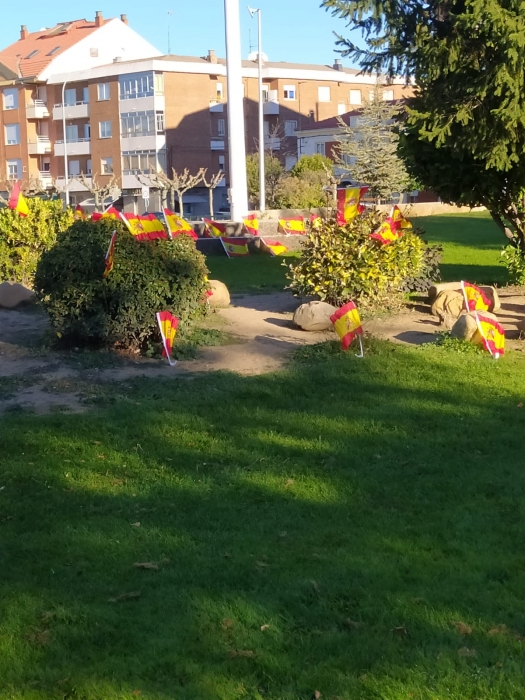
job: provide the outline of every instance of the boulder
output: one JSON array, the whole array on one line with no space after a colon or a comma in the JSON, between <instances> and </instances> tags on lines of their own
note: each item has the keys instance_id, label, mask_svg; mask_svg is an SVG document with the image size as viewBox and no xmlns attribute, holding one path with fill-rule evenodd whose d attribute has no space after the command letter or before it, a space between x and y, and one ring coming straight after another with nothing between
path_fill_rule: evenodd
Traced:
<instances>
[{"instance_id":1,"label":"boulder","mask_svg":"<svg viewBox=\"0 0 525 700\"><path fill-rule=\"evenodd\" d=\"M461 293L461 282L449 282L445 283L439 283L430 287L428 291L428 296L431 303L433 303L441 292L446 291L456 291ZM495 312L500 310L501 306L498 294L496 288L492 286L478 285L479 287L486 295L491 302L489 309L490 312Z\"/></svg>"},{"instance_id":2,"label":"boulder","mask_svg":"<svg viewBox=\"0 0 525 700\"><path fill-rule=\"evenodd\" d=\"M438 317L442 323L448 327L451 327L451 321L455 321L459 317L462 312L464 304L464 298L462 293L452 290L443 290L438 294L433 303L431 309L432 315Z\"/></svg>"},{"instance_id":3,"label":"boulder","mask_svg":"<svg viewBox=\"0 0 525 700\"><path fill-rule=\"evenodd\" d=\"M460 316L452 328L451 335L454 338L471 342L478 345L481 341L474 312L470 312ZM493 313L484 311L482 315L491 319L497 322L497 318Z\"/></svg>"},{"instance_id":4,"label":"boulder","mask_svg":"<svg viewBox=\"0 0 525 700\"><path fill-rule=\"evenodd\" d=\"M311 302L303 304L295 311L293 319L294 324L306 331L322 331L330 329L333 327L330 317L337 311L337 308L325 302L319 301L311 301Z\"/></svg>"},{"instance_id":5,"label":"boulder","mask_svg":"<svg viewBox=\"0 0 525 700\"><path fill-rule=\"evenodd\" d=\"M217 280L209 280L209 284L212 292L212 294L208 299L211 306L216 307L224 307L230 305L230 295L228 290L225 284Z\"/></svg>"},{"instance_id":6,"label":"boulder","mask_svg":"<svg viewBox=\"0 0 525 700\"><path fill-rule=\"evenodd\" d=\"M9 309L13 309L22 304L28 303L32 301L34 297L34 292L21 284L8 282L4 282L0 284L0 307Z\"/></svg>"}]
</instances>

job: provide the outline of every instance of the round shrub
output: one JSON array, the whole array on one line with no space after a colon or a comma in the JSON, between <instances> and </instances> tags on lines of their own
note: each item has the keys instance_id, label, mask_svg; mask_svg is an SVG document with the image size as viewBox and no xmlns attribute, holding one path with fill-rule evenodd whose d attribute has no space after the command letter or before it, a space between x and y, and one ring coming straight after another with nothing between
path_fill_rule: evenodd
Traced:
<instances>
[{"instance_id":1,"label":"round shrub","mask_svg":"<svg viewBox=\"0 0 525 700\"><path fill-rule=\"evenodd\" d=\"M353 299L368 307L388 305L399 298L407 287L421 287L420 277L425 274L439 275L438 271L433 264L429 264L426 245L417 232L408 230L394 243L383 245L369 236L378 229L385 215L376 210L370 210L343 227L333 220L323 221L318 228L312 228L302 240L302 259L296 264L289 265L290 287L295 293L306 296L314 296L337 306Z\"/></svg>"},{"instance_id":2,"label":"round shrub","mask_svg":"<svg viewBox=\"0 0 525 700\"><path fill-rule=\"evenodd\" d=\"M181 235L172 241L137 241L120 222L102 220L97 223L78 221L58 237L54 246L43 254L38 265L35 280L35 289L48 313L55 332L66 344L115 346L125 348L144 348L148 343L160 340L155 313L167 310L179 318L183 325L205 311L203 301L208 286L205 259L188 236ZM104 280L105 258L113 230L117 232L113 271Z\"/></svg>"}]
</instances>

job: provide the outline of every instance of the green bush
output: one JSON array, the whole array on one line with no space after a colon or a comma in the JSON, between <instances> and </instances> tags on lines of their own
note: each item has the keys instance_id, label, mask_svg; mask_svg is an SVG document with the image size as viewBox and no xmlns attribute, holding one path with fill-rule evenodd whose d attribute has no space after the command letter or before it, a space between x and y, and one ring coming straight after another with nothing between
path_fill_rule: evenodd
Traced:
<instances>
[{"instance_id":1,"label":"green bush","mask_svg":"<svg viewBox=\"0 0 525 700\"><path fill-rule=\"evenodd\" d=\"M318 228L312 228L304 238L300 263L289 265L290 288L296 293L307 296L312 295L337 306L353 299L368 307L389 305L394 301L398 301L408 283L415 284L427 270L426 247L418 232L405 231L403 236L395 243L384 245L370 238L370 233L377 230L385 215L375 210L371 210L356 218L351 223L341 227L334 221L323 221Z\"/></svg>"},{"instance_id":2,"label":"green bush","mask_svg":"<svg viewBox=\"0 0 525 700\"><path fill-rule=\"evenodd\" d=\"M167 309L178 317L183 325L205 311L204 301L207 284L207 271L204 256L196 250L195 244L188 236L182 235L171 241L137 242L121 222L103 220L96 223L79 221L59 235L55 245L41 256L35 278L35 289L49 314L54 331L66 344L105 346L140 349L160 339L155 313ZM117 229L114 270L104 280L105 258L112 232Z\"/></svg>"},{"instance_id":3,"label":"green bush","mask_svg":"<svg viewBox=\"0 0 525 700\"><path fill-rule=\"evenodd\" d=\"M38 261L42 253L54 244L59 233L68 229L73 221L73 213L71 209L63 210L61 201L48 201L37 198L27 199L29 211L28 216L24 218L7 207L0 209L0 281L6 280L19 282L31 286Z\"/></svg>"},{"instance_id":4,"label":"green bush","mask_svg":"<svg viewBox=\"0 0 525 700\"><path fill-rule=\"evenodd\" d=\"M505 247L501 254L502 256L502 261L508 270L511 282L520 285L525 285L525 257L522 249L519 244L517 237L512 243Z\"/></svg>"}]
</instances>

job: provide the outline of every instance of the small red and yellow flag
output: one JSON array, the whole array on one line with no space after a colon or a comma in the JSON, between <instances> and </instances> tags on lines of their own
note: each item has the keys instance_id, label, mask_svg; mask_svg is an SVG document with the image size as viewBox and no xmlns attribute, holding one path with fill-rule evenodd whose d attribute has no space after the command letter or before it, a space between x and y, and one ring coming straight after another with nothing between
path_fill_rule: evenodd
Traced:
<instances>
[{"instance_id":1,"label":"small red and yellow flag","mask_svg":"<svg viewBox=\"0 0 525 700\"><path fill-rule=\"evenodd\" d=\"M284 245L277 241L272 242L261 239L262 248L265 252L269 252L273 257L285 254L288 250L287 246Z\"/></svg>"},{"instance_id":2,"label":"small red and yellow flag","mask_svg":"<svg viewBox=\"0 0 525 700\"><path fill-rule=\"evenodd\" d=\"M313 229L316 229L320 227L322 223L322 219L321 216L312 214L310 216L310 224Z\"/></svg>"},{"instance_id":3,"label":"small red and yellow flag","mask_svg":"<svg viewBox=\"0 0 525 700\"><path fill-rule=\"evenodd\" d=\"M122 215L122 219L131 234L137 238L137 240L144 240L146 233L142 225L141 218L139 215L131 213L126 213Z\"/></svg>"},{"instance_id":4,"label":"small red and yellow flag","mask_svg":"<svg viewBox=\"0 0 525 700\"><path fill-rule=\"evenodd\" d=\"M256 237L259 233L259 220L256 214L252 214L244 218L244 225L248 233Z\"/></svg>"},{"instance_id":5,"label":"small red and yellow flag","mask_svg":"<svg viewBox=\"0 0 525 700\"><path fill-rule=\"evenodd\" d=\"M205 224L207 235L209 237L217 237L219 238L225 235L226 231L226 225L204 218L202 219Z\"/></svg>"},{"instance_id":6,"label":"small red and yellow flag","mask_svg":"<svg viewBox=\"0 0 525 700\"><path fill-rule=\"evenodd\" d=\"M405 230L413 228L412 224L409 220L405 219L401 211L397 205L394 205L391 210L390 217L398 227Z\"/></svg>"},{"instance_id":7,"label":"small red and yellow flag","mask_svg":"<svg viewBox=\"0 0 525 700\"><path fill-rule=\"evenodd\" d=\"M279 219L279 225L280 229L287 235L296 234L305 234L305 222L303 216L297 216L295 217L291 217L287 219Z\"/></svg>"},{"instance_id":8,"label":"small red and yellow flag","mask_svg":"<svg viewBox=\"0 0 525 700\"><path fill-rule=\"evenodd\" d=\"M482 290L475 285L462 280L461 285L465 301L465 306L468 311L488 311L491 305L490 301Z\"/></svg>"},{"instance_id":9,"label":"small red and yellow flag","mask_svg":"<svg viewBox=\"0 0 525 700\"><path fill-rule=\"evenodd\" d=\"M497 322L477 312L475 314L479 333L481 337L482 346L496 359L505 354L505 333L503 327Z\"/></svg>"},{"instance_id":10,"label":"small red and yellow flag","mask_svg":"<svg viewBox=\"0 0 525 700\"><path fill-rule=\"evenodd\" d=\"M111 205L102 213L94 212L91 217L92 221L98 221L102 219L107 219L122 220L123 216L121 212Z\"/></svg>"},{"instance_id":11,"label":"small red and yellow flag","mask_svg":"<svg viewBox=\"0 0 525 700\"><path fill-rule=\"evenodd\" d=\"M172 360L171 357L174 341L179 324L179 319L174 316L168 311L164 311L156 314L163 345L163 351L162 355L167 358L170 366L175 366L177 363Z\"/></svg>"},{"instance_id":12,"label":"small red and yellow flag","mask_svg":"<svg viewBox=\"0 0 525 700\"><path fill-rule=\"evenodd\" d=\"M25 218L29 213L29 209L26 198L22 194L20 182L16 181L13 187L8 204L9 208L17 212L21 217Z\"/></svg>"},{"instance_id":13,"label":"small red and yellow flag","mask_svg":"<svg viewBox=\"0 0 525 700\"><path fill-rule=\"evenodd\" d=\"M350 187L352 188L337 189L337 223L342 226L350 222L361 213L365 209L360 204L361 197L368 191L369 187Z\"/></svg>"},{"instance_id":14,"label":"small red and yellow flag","mask_svg":"<svg viewBox=\"0 0 525 700\"><path fill-rule=\"evenodd\" d=\"M89 216L87 212L83 209L81 205L77 205L74 211L74 219L75 221L79 220L84 221L88 220Z\"/></svg>"},{"instance_id":15,"label":"small red and yellow flag","mask_svg":"<svg viewBox=\"0 0 525 700\"><path fill-rule=\"evenodd\" d=\"M145 240L168 239L168 235L164 226L160 220L153 214L149 213L140 217L140 221L145 232Z\"/></svg>"},{"instance_id":16,"label":"small red and yellow flag","mask_svg":"<svg viewBox=\"0 0 525 700\"><path fill-rule=\"evenodd\" d=\"M116 241L117 232L114 231L111 238L108 250L105 257L105 270L103 274L103 278L107 278L113 269L114 265L114 257Z\"/></svg>"},{"instance_id":17,"label":"small red and yellow flag","mask_svg":"<svg viewBox=\"0 0 525 700\"><path fill-rule=\"evenodd\" d=\"M248 245L246 242L240 243L242 239L236 238L232 238L222 237L221 240L224 249L226 253L229 258L234 257L245 256L249 255Z\"/></svg>"},{"instance_id":18,"label":"small red and yellow flag","mask_svg":"<svg viewBox=\"0 0 525 700\"><path fill-rule=\"evenodd\" d=\"M188 222L183 218L166 208L164 208L163 212L166 224L169 234L172 239L181 234L185 234L197 241L198 236Z\"/></svg>"},{"instance_id":19,"label":"small red and yellow flag","mask_svg":"<svg viewBox=\"0 0 525 700\"><path fill-rule=\"evenodd\" d=\"M341 340L343 350L347 350L355 337L364 335L358 310L354 302L350 301L338 310L331 316L331 320L334 325L335 330ZM362 353L362 344L361 346L361 355Z\"/></svg>"},{"instance_id":20,"label":"small red and yellow flag","mask_svg":"<svg viewBox=\"0 0 525 700\"><path fill-rule=\"evenodd\" d=\"M395 222L391 211L390 215L384 220L379 229L370 235L370 238L377 240L382 244L385 245L389 244L398 240L403 234L399 221Z\"/></svg>"}]
</instances>

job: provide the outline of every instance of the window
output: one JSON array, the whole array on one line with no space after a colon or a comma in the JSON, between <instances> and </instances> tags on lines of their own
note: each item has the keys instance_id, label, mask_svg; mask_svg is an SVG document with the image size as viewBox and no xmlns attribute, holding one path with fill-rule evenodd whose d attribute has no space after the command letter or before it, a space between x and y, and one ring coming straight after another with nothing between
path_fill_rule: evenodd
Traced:
<instances>
[{"instance_id":1,"label":"window","mask_svg":"<svg viewBox=\"0 0 525 700\"><path fill-rule=\"evenodd\" d=\"M346 104L343 102L339 102L338 105L338 115L340 116L346 113Z\"/></svg>"},{"instance_id":2,"label":"window","mask_svg":"<svg viewBox=\"0 0 525 700\"><path fill-rule=\"evenodd\" d=\"M285 159L285 170L288 171L290 170L296 165L297 161L297 157L295 156L286 156Z\"/></svg>"},{"instance_id":3,"label":"window","mask_svg":"<svg viewBox=\"0 0 525 700\"><path fill-rule=\"evenodd\" d=\"M108 83L97 84L98 96L98 100L101 101L105 101L110 99L110 84Z\"/></svg>"},{"instance_id":4,"label":"window","mask_svg":"<svg viewBox=\"0 0 525 700\"><path fill-rule=\"evenodd\" d=\"M223 84L222 82L218 82L216 85L216 96L218 100L222 100L223 98Z\"/></svg>"},{"instance_id":5,"label":"window","mask_svg":"<svg viewBox=\"0 0 525 700\"><path fill-rule=\"evenodd\" d=\"M99 55L99 53L98 48L90 48L90 57L98 57Z\"/></svg>"},{"instance_id":6,"label":"window","mask_svg":"<svg viewBox=\"0 0 525 700\"><path fill-rule=\"evenodd\" d=\"M218 122L218 135L220 136L224 136L225 134L225 120L223 119L219 119Z\"/></svg>"},{"instance_id":7,"label":"window","mask_svg":"<svg viewBox=\"0 0 525 700\"><path fill-rule=\"evenodd\" d=\"M297 129L297 121L295 120L286 120L284 123L284 128L285 136L294 136L295 132Z\"/></svg>"},{"instance_id":8,"label":"window","mask_svg":"<svg viewBox=\"0 0 525 700\"><path fill-rule=\"evenodd\" d=\"M15 180L19 179L21 172L21 160L7 160L7 171L9 180Z\"/></svg>"},{"instance_id":9,"label":"window","mask_svg":"<svg viewBox=\"0 0 525 700\"><path fill-rule=\"evenodd\" d=\"M349 104L354 105L360 105L362 102L362 95L361 90L350 90Z\"/></svg>"},{"instance_id":10,"label":"window","mask_svg":"<svg viewBox=\"0 0 525 700\"><path fill-rule=\"evenodd\" d=\"M9 124L5 126L5 140L7 145L16 145L20 143L20 128L19 124Z\"/></svg>"},{"instance_id":11,"label":"window","mask_svg":"<svg viewBox=\"0 0 525 700\"><path fill-rule=\"evenodd\" d=\"M18 89L7 89L3 91L4 101L4 110L12 110L18 108Z\"/></svg>"},{"instance_id":12,"label":"window","mask_svg":"<svg viewBox=\"0 0 525 700\"><path fill-rule=\"evenodd\" d=\"M111 121L103 121L99 123L99 135L101 139L106 139L112 137L112 132Z\"/></svg>"},{"instance_id":13,"label":"window","mask_svg":"<svg viewBox=\"0 0 525 700\"><path fill-rule=\"evenodd\" d=\"M123 153L123 174L135 174L139 172L149 173L150 172L157 172L157 159L155 151L132 151Z\"/></svg>"},{"instance_id":14,"label":"window","mask_svg":"<svg viewBox=\"0 0 525 700\"><path fill-rule=\"evenodd\" d=\"M386 101L393 101L394 99L394 91L393 89L389 89L387 90L383 90L383 100Z\"/></svg>"},{"instance_id":15,"label":"window","mask_svg":"<svg viewBox=\"0 0 525 700\"><path fill-rule=\"evenodd\" d=\"M39 51L40 50L36 49L32 51L25 57L25 61L26 60L30 59L37 55Z\"/></svg>"},{"instance_id":16,"label":"window","mask_svg":"<svg viewBox=\"0 0 525 700\"><path fill-rule=\"evenodd\" d=\"M122 137L153 136L156 132L156 121L160 115L152 111L144 111L140 112L121 113L121 133ZM159 114L163 117L163 113Z\"/></svg>"},{"instance_id":17,"label":"window","mask_svg":"<svg viewBox=\"0 0 525 700\"><path fill-rule=\"evenodd\" d=\"M225 157L224 155L220 155L218 160L219 164L219 169L220 171L224 171L225 165Z\"/></svg>"},{"instance_id":18,"label":"window","mask_svg":"<svg viewBox=\"0 0 525 700\"><path fill-rule=\"evenodd\" d=\"M154 84L154 73L142 73L130 76L121 77L119 81L120 95L120 100L129 99L133 99L153 96L155 91ZM155 74L160 76L160 78L163 78L162 74Z\"/></svg>"},{"instance_id":19,"label":"window","mask_svg":"<svg viewBox=\"0 0 525 700\"><path fill-rule=\"evenodd\" d=\"M165 129L164 112L156 112L156 123L157 133L164 133Z\"/></svg>"},{"instance_id":20,"label":"window","mask_svg":"<svg viewBox=\"0 0 525 700\"><path fill-rule=\"evenodd\" d=\"M154 78L155 90L155 94L158 95L163 95L164 93L164 74L160 73L155 73Z\"/></svg>"},{"instance_id":21,"label":"window","mask_svg":"<svg viewBox=\"0 0 525 700\"><path fill-rule=\"evenodd\" d=\"M89 87L84 87L83 90L83 95L82 99L84 103L88 104L89 102Z\"/></svg>"},{"instance_id":22,"label":"window","mask_svg":"<svg viewBox=\"0 0 525 700\"><path fill-rule=\"evenodd\" d=\"M102 175L113 174L113 158L111 157L101 158L101 171Z\"/></svg>"},{"instance_id":23,"label":"window","mask_svg":"<svg viewBox=\"0 0 525 700\"><path fill-rule=\"evenodd\" d=\"M284 85L284 99L287 100L295 100L296 98L296 86L294 85Z\"/></svg>"},{"instance_id":24,"label":"window","mask_svg":"<svg viewBox=\"0 0 525 700\"><path fill-rule=\"evenodd\" d=\"M325 155L326 147L325 149L326 144L324 143L317 143L316 146L316 154Z\"/></svg>"},{"instance_id":25,"label":"window","mask_svg":"<svg viewBox=\"0 0 525 700\"><path fill-rule=\"evenodd\" d=\"M52 56L57 53L60 49L61 47L59 46L55 46L51 51L46 54L48 56Z\"/></svg>"},{"instance_id":26,"label":"window","mask_svg":"<svg viewBox=\"0 0 525 700\"><path fill-rule=\"evenodd\" d=\"M89 140L90 140L91 136L90 128L90 124L84 124L84 139Z\"/></svg>"},{"instance_id":27,"label":"window","mask_svg":"<svg viewBox=\"0 0 525 700\"><path fill-rule=\"evenodd\" d=\"M330 87L328 86L321 86L319 87L318 88L318 101L321 102L330 102L331 100L331 94Z\"/></svg>"},{"instance_id":28,"label":"window","mask_svg":"<svg viewBox=\"0 0 525 700\"><path fill-rule=\"evenodd\" d=\"M78 142L79 138L78 131L78 125L68 125L70 126L66 126L66 138L67 142Z\"/></svg>"},{"instance_id":29,"label":"window","mask_svg":"<svg viewBox=\"0 0 525 700\"><path fill-rule=\"evenodd\" d=\"M263 96L263 100L264 102L268 102L269 98L269 87L266 83L266 85L263 84L262 89Z\"/></svg>"},{"instance_id":30,"label":"window","mask_svg":"<svg viewBox=\"0 0 525 700\"><path fill-rule=\"evenodd\" d=\"M74 106L76 103L77 97L75 88L71 89L66 89L65 92L65 106Z\"/></svg>"},{"instance_id":31,"label":"window","mask_svg":"<svg viewBox=\"0 0 525 700\"><path fill-rule=\"evenodd\" d=\"M80 161L76 160L69 160L68 165L69 177L74 177L80 175Z\"/></svg>"},{"instance_id":32,"label":"window","mask_svg":"<svg viewBox=\"0 0 525 700\"><path fill-rule=\"evenodd\" d=\"M89 158L86 162L86 173L87 175L91 175L92 173L92 160L90 159Z\"/></svg>"}]
</instances>

